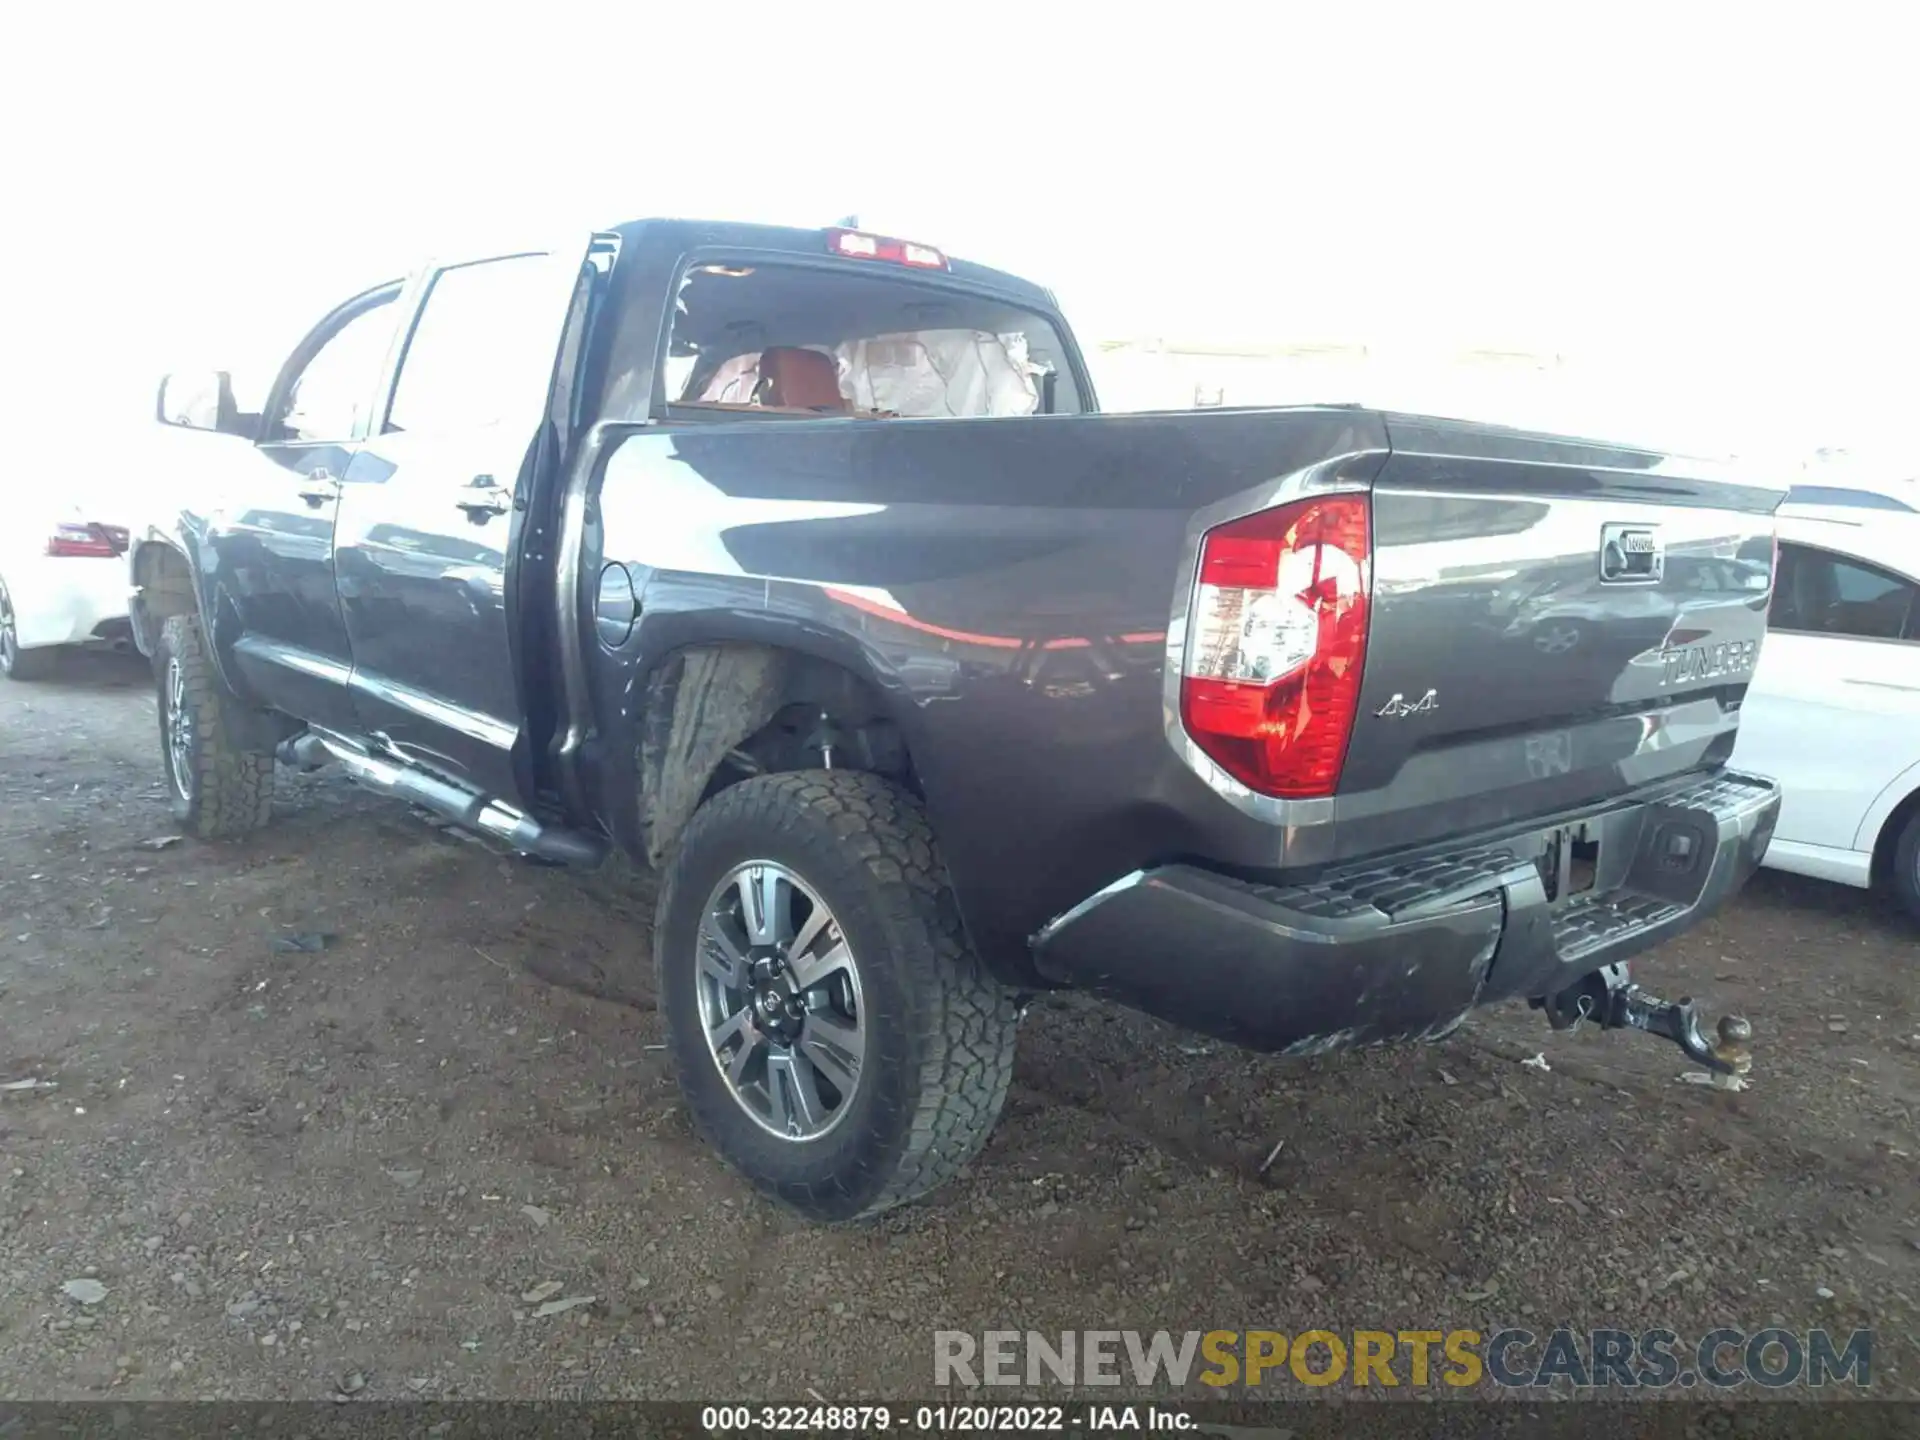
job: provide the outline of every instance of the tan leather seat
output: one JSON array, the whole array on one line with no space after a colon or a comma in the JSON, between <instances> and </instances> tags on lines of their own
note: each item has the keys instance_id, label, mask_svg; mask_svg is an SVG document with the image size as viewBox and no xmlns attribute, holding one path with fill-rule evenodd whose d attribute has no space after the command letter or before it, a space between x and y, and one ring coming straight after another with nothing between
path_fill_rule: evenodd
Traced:
<instances>
[{"instance_id":1,"label":"tan leather seat","mask_svg":"<svg viewBox=\"0 0 1920 1440\"><path fill-rule=\"evenodd\" d=\"M850 406L839 390L836 365L832 357L816 351L792 347L774 347L763 351L759 359L757 397L763 406L819 410L828 413L847 414Z\"/></svg>"}]
</instances>

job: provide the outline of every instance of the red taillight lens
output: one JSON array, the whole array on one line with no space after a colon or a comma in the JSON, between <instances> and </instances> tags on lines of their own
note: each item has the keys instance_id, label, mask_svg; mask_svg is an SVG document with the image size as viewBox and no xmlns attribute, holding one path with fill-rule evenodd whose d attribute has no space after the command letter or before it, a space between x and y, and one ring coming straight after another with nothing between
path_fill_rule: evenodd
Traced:
<instances>
[{"instance_id":1,"label":"red taillight lens","mask_svg":"<svg viewBox=\"0 0 1920 1440\"><path fill-rule=\"evenodd\" d=\"M1342 495L1302 501L1231 522L1206 533L1187 633L1181 694L1184 727L1200 749L1236 779L1258 793L1289 799L1328 796L1337 788L1358 703L1368 630L1370 583L1370 514L1367 496Z\"/></svg>"},{"instance_id":2,"label":"red taillight lens","mask_svg":"<svg viewBox=\"0 0 1920 1440\"><path fill-rule=\"evenodd\" d=\"M111 527L72 523L59 523L47 541L46 554L55 557L110 558L124 552L126 545L126 532L121 530L116 533Z\"/></svg>"}]
</instances>

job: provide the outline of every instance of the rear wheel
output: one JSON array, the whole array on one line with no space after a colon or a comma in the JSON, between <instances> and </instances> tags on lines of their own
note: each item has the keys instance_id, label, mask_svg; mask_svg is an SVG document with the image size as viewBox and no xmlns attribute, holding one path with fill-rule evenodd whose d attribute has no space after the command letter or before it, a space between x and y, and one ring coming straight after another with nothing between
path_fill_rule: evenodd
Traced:
<instances>
[{"instance_id":1,"label":"rear wheel","mask_svg":"<svg viewBox=\"0 0 1920 1440\"><path fill-rule=\"evenodd\" d=\"M197 616L177 615L166 618L154 658L159 685L159 722L162 753L174 818L189 832L202 839L232 838L259 829L271 818L274 756L241 745L235 736L218 675L211 665Z\"/></svg>"},{"instance_id":2,"label":"rear wheel","mask_svg":"<svg viewBox=\"0 0 1920 1440\"><path fill-rule=\"evenodd\" d=\"M1890 879L1892 892L1906 910L1916 921L1920 921L1920 811L1916 811L1906 822L1895 847Z\"/></svg>"},{"instance_id":3,"label":"rear wheel","mask_svg":"<svg viewBox=\"0 0 1920 1440\"><path fill-rule=\"evenodd\" d=\"M658 991L682 1090L697 1127L731 1164L763 1191L814 1220L843 1221L872 1215L920 1197L955 1176L983 1145L1005 1099L1012 1068L1016 1013L1012 997L987 975L966 942L930 829L916 800L879 777L851 772L803 772L754 778L722 792L695 813L664 882L654 933Z\"/></svg>"},{"instance_id":4,"label":"rear wheel","mask_svg":"<svg viewBox=\"0 0 1920 1440\"><path fill-rule=\"evenodd\" d=\"M42 648L23 650L19 645L15 614L10 597L4 585L0 583L0 677L24 682L45 678L57 667L58 649Z\"/></svg>"}]
</instances>

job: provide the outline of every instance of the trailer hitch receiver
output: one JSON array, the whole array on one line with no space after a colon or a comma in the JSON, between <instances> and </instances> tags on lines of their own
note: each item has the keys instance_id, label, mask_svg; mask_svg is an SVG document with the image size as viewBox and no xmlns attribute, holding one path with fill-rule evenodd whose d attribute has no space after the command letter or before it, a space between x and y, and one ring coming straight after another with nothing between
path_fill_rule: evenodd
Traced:
<instances>
[{"instance_id":1,"label":"trailer hitch receiver","mask_svg":"<svg viewBox=\"0 0 1920 1440\"><path fill-rule=\"evenodd\" d=\"M1588 974L1578 984L1538 1002L1555 1030L1572 1030L1589 1020L1606 1029L1631 1028L1671 1040L1710 1075L1717 1087L1743 1089L1752 1064L1750 1046L1753 1033L1749 1020L1728 1014L1717 1023L1715 1040L1710 1042L1703 1032L1699 1012L1690 996L1673 1002L1651 994L1631 980L1628 966L1624 961Z\"/></svg>"}]
</instances>

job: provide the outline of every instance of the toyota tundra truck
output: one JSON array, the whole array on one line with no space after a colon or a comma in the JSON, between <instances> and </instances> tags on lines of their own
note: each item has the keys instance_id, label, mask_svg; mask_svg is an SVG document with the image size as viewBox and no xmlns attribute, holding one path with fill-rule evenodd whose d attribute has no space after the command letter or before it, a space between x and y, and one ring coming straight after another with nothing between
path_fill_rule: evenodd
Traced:
<instances>
[{"instance_id":1,"label":"toyota tundra truck","mask_svg":"<svg viewBox=\"0 0 1920 1440\"><path fill-rule=\"evenodd\" d=\"M1667 1036L1732 1085L1749 1061L1739 1019L1707 1037L1689 1001L1663 1001L1632 981L1628 959L1711 915L1757 867L1779 807L1774 784L1726 768L1770 604L1778 489L1658 452L1341 405L1100 415L1085 360L1048 290L920 244L863 231L646 220L540 247L444 258L344 301L294 346L273 382L245 406L226 372L163 379L155 418L184 430L180 502L132 537L133 625L157 675L160 751L176 817L195 837L231 839L269 822L276 767L331 766L532 858L593 867L614 847L661 874L650 956L678 1080L697 1127L753 1185L817 1221L851 1220L914 1199L954 1176L983 1145L1007 1094L1018 1018L1035 994L1071 986L1248 1048L1293 1055L1444 1036L1477 1006L1523 998L1555 1026L1633 1027Z\"/></svg>"}]
</instances>

